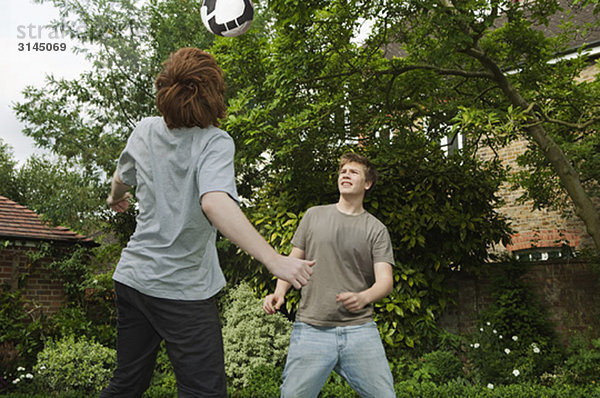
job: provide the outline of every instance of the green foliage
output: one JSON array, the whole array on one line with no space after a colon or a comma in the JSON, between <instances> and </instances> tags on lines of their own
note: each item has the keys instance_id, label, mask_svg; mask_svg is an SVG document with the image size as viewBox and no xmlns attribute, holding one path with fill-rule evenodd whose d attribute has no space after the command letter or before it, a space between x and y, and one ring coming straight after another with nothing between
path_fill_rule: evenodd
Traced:
<instances>
[{"instance_id":1,"label":"green foliage","mask_svg":"<svg viewBox=\"0 0 600 398\"><path fill-rule=\"evenodd\" d=\"M67 303L59 312L52 317L49 327L48 333L55 338L60 338L72 335L85 336L108 346L113 346L116 338L116 314L112 276L113 270L101 273L95 268L104 266L100 264L93 264L103 256L102 252L108 247L108 245L98 250L81 248L60 258L47 266L55 278L61 282L65 288Z\"/></svg>"},{"instance_id":2,"label":"green foliage","mask_svg":"<svg viewBox=\"0 0 600 398\"><path fill-rule=\"evenodd\" d=\"M266 363L257 366L251 369L247 386L240 391L238 391L231 395L232 398L243 398L278 397L280 394L281 377L283 369L272 364Z\"/></svg>"},{"instance_id":3,"label":"green foliage","mask_svg":"<svg viewBox=\"0 0 600 398\"><path fill-rule=\"evenodd\" d=\"M177 391L176 380L173 368L167 353L165 344L163 340L160 346L157 357L156 365L150 385L144 396L156 396L160 397L164 396L168 396L167 394L163 395L158 394L159 391L165 392L169 391L173 393Z\"/></svg>"},{"instance_id":4,"label":"green foliage","mask_svg":"<svg viewBox=\"0 0 600 398\"><path fill-rule=\"evenodd\" d=\"M24 299L21 291L11 291L1 288L0 293L0 376L5 379L10 379L15 373L17 367L28 367L34 364L37 353L42 347L42 340L44 325L44 319L32 316L32 308L31 303Z\"/></svg>"},{"instance_id":5,"label":"green foliage","mask_svg":"<svg viewBox=\"0 0 600 398\"><path fill-rule=\"evenodd\" d=\"M576 344L570 347L570 354L564 364L563 367L566 382L570 384L583 385L598 384L600 376L600 339L594 339L588 344Z\"/></svg>"},{"instance_id":6,"label":"green foliage","mask_svg":"<svg viewBox=\"0 0 600 398\"><path fill-rule=\"evenodd\" d=\"M499 201L495 194L503 174L496 163L484 164L466 156L444 157L440 148L421 135L408 133L394 138L389 145L373 145L371 157L378 166L381 181L366 199L366 208L385 223L390 233L394 247L396 265L394 269L395 290L375 306L377 313L376 318L385 342L389 345L421 346L425 350L437 341L436 319L450 299L450 291L443 282L451 270L472 271L489 260L488 249L496 242L507 242L509 230L503 218L494 210Z\"/></svg>"},{"instance_id":7,"label":"green foliage","mask_svg":"<svg viewBox=\"0 0 600 398\"><path fill-rule=\"evenodd\" d=\"M332 372L327 381L321 390L319 397L324 398L335 398L339 397L352 398L358 397L358 395L350 386L345 379L340 376L336 373Z\"/></svg>"},{"instance_id":8,"label":"green foliage","mask_svg":"<svg viewBox=\"0 0 600 398\"><path fill-rule=\"evenodd\" d=\"M9 144L5 143L3 139L0 138L0 195L4 196L14 201L19 202L21 196L16 182L16 168L17 162L14 160L12 148Z\"/></svg>"},{"instance_id":9,"label":"green foliage","mask_svg":"<svg viewBox=\"0 0 600 398\"><path fill-rule=\"evenodd\" d=\"M492 276L492 297L495 301L480 316L480 323L478 329L471 338L471 343L467 352L471 364L472 377L480 383L507 384L518 383L522 380L539 381L541 376L545 373L553 371L553 367L562 360L561 350L553 330L545 312L538 303L529 286L522 278L527 269L523 263L512 262L500 265Z\"/></svg>"},{"instance_id":10,"label":"green foliage","mask_svg":"<svg viewBox=\"0 0 600 398\"><path fill-rule=\"evenodd\" d=\"M252 369L265 364L271 364L275 366L282 366L285 360L292 324L280 314L266 315L262 309L262 301L256 297L247 283L241 283L230 291L224 299L223 309L223 340L225 355L225 367L229 386L235 390L240 389L248 385Z\"/></svg>"},{"instance_id":11,"label":"green foliage","mask_svg":"<svg viewBox=\"0 0 600 398\"><path fill-rule=\"evenodd\" d=\"M99 392L109 381L116 364L116 352L84 337L76 338L72 335L57 341L49 340L45 349L38 354L36 369L40 372L36 376L43 391L52 392L67 392L71 391L86 392L90 394Z\"/></svg>"},{"instance_id":12,"label":"green foliage","mask_svg":"<svg viewBox=\"0 0 600 398\"><path fill-rule=\"evenodd\" d=\"M462 369L463 368L463 364L455 352L437 350L423 355L422 359L423 363L420 371L427 374L430 380L434 382L437 385L441 385L464 376Z\"/></svg>"},{"instance_id":13,"label":"green foliage","mask_svg":"<svg viewBox=\"0 0 600 398\"><path fill-rule=\"evenodd\" d=\"M495 386L473 385L459 381L455 381L440 385L430 382L426 382L420 383L409 380L395 384L395 388L398 398L412 398L416 397L439 398L463 398L467 397L480 398L545 398L549 397L556 398L580 398L595 397L600 395L600 390L594 386L571 386L565 385L561 386L549 387L536 384L516 384L504 386Z\"/></svg>"},{"instance_id":14,"label":"green foliage","mask_svg":"<svg viewBox=\"0 0 600 398\"><path fill-rule=\"evenodd\" d=\"M79 303L83 300L84 288L84 284L90 274L88 252L88 248L79 248L68 255L63 257L51 263L47 267L53 274L56 279L62 281L65 290L65 294L68 301L74 303Z\"/></svg>"}]
</instances>

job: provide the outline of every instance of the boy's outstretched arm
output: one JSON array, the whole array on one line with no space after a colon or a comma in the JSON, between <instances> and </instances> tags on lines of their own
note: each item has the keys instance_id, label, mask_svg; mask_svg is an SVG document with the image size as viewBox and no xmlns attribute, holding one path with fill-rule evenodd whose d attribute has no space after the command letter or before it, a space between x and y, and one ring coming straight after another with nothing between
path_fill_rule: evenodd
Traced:
<instances>
[{"instance_id":1,"label":"boy's outstretched arm","mask_svg":"<svg viewBox=\"0 0 600 398\"><path fill-rule=\"evenodd\" d=\"M287 282L278 278L276 285L275 292L266 296L263 303L263 309L267 314L272 315L281 308L285 301L285 296L291 285ZM294 246L289 256L297 258L302 260L305 259L304 251Z\"/></svg>"},{"instance_id":2,"label":"boy's outstretched arm","mask_svg":"<svg viewBox=\"0 0 600 398\"><path fill-rule=\"evenodd\" d=\"M227 193L219 191L205 193L201 199L202 209L208 218L222 234L243 250L266 266L273 275L288 282L293 286L298 289L307 283L312 273L312 266L315 262L281 255L274 250L258 232L246 217L237 204Z\"/></svg>"}]
</instances>

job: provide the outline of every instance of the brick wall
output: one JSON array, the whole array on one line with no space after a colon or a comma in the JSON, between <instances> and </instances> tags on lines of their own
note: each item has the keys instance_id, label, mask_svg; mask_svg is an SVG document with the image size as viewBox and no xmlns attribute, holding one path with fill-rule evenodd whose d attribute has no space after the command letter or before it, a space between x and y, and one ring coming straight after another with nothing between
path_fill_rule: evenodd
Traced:
<instances>
[{"instance_id":1,"label":"brick wall","mask_svg":"<svg viewBox=\"0 0 600 398\"><path fill-rule=\"evenodd\" d=\"M38 250L34 245L10 245L0 250L0 285L7 287L12 290L22 287L25 299L28 303L30 309L46 315L56 313L65 302L64 290L62 284L58 281L53 281L51 272L45 269L44 265L50 264L55 259L49 258L45 258L32 262L30 253Z\"/></svg>"},{"instance_id":2,"label":"brick wall","mask_svg":"<svg viewBox=\"0 0 600 398\"><path fill-rule=\"evenodd\" d=\"M532 202L519 203L518 199L523 193L522 189L513 190L508 184L501 188L499 195L507 202L498 211L509 219L512 227L515 231L512 244L507 247L498 247L498 251L511 251L525 249L533 247L559 247L565 244L576 249L581 249L593 247L593 241L586 231L583 222L575 216L564 217L560 212L552 210L532 210ZM518 156L527 149L527 140L519 139L500 149L480 148L479 156L486 161L497 156L506 167L510 167L510 173L514 174L522 170L516 162ZM591 65L582 71L579 80L590 82L595 80L597 75L600 71L596 65ZM564 198L568 203L570 199Z\"/></svg>"},{"instance_id":3,"label":"brick wall","mask_svg":"<svg viewBox=\"0 0 600 398\"><path fill-rule=\"evenodd\" d=\"M522 203L518 200L523 193L523 189L513 189L510 185L506 184L500 188L499 195L505 200L505 205L497 210L508 219L515 232L512 244L505 248L500 246L499 251L510 251L524 249L532 247L559 247L564 244L573 247L577 250L593 246L593 241L586 231L583 222L574 215L566 217L559 212L552 209L534 210L530 201ZM503 165L510 168L510 173L514 174L523 169L516 163L517 157L527 149L527 141L522 139L513 142L504 148L496 149L495 152L488 148L481 148L480 153L481 158L488 160L496 156L502 161Z\"/></svg>"},{"instance_id":4,"label":"brick wall","mask_svg":"<svg viewBox=\"0 0 600 398\"><path fill-rule=\"evenodd\" d=\"M548 317L562 341L566 344L569 337L576 332L585 333L592 331L593 335L597 336L600 325L600 273L594 270L592 266L584 262L572 261L564 262L542 262L534 264L524 277L532 289L539 302L548 312ZM440 318L440 325L450 331L457 333L469 333L473 331L476 325L478 314L489 306L493 302L490 293L492 279L488 276L481 276L477 277L458 272L453 275L449 281L451 287L456 289L456 305L450 305ZM503 267L500 263L492 267Z\"/></svg>"}]
</instances>

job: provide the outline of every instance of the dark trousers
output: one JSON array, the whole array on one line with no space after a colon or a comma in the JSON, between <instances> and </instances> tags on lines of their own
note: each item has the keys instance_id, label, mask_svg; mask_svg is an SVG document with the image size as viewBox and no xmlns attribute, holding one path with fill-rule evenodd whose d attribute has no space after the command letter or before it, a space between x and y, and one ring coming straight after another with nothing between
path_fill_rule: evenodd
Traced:
<instances>
[{"instance_id":1,"label":"dark trousers","mask_svg":"<svg viewBox=\"0 0 600 398\"><path fill-rule=\"evenodd\" d=\"M117 367L108 387L101 392L100 397L139 398L148 387L155 367L157 353L161 342L164 338L168 355L175 372L179 397L226 397L226 385L221 325L216 305L215 299L192 301L161 299L145 295L125 285L115 282L115 289L117 308Z\"/></svg>"}]
</instances>

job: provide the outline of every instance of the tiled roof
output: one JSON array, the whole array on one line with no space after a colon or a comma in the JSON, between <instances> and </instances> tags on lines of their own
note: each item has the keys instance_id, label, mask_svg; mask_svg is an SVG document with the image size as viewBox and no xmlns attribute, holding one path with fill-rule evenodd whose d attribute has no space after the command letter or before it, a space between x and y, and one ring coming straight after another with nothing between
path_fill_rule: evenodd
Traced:
<instances>
[{"instance_id":1,"label":"tiled roof","mask_svg":"<svg viewBox=\"0 0 600 398\"><path fill-rule=\"evenodd\" d=\"M89 244L96 244L90 238L83 236L63 227L53 227L42 221L40 217L32 211L5 197L0 196L0 237L10 239L33 240L56 241Z\"/></svg>"}]
</instances>

